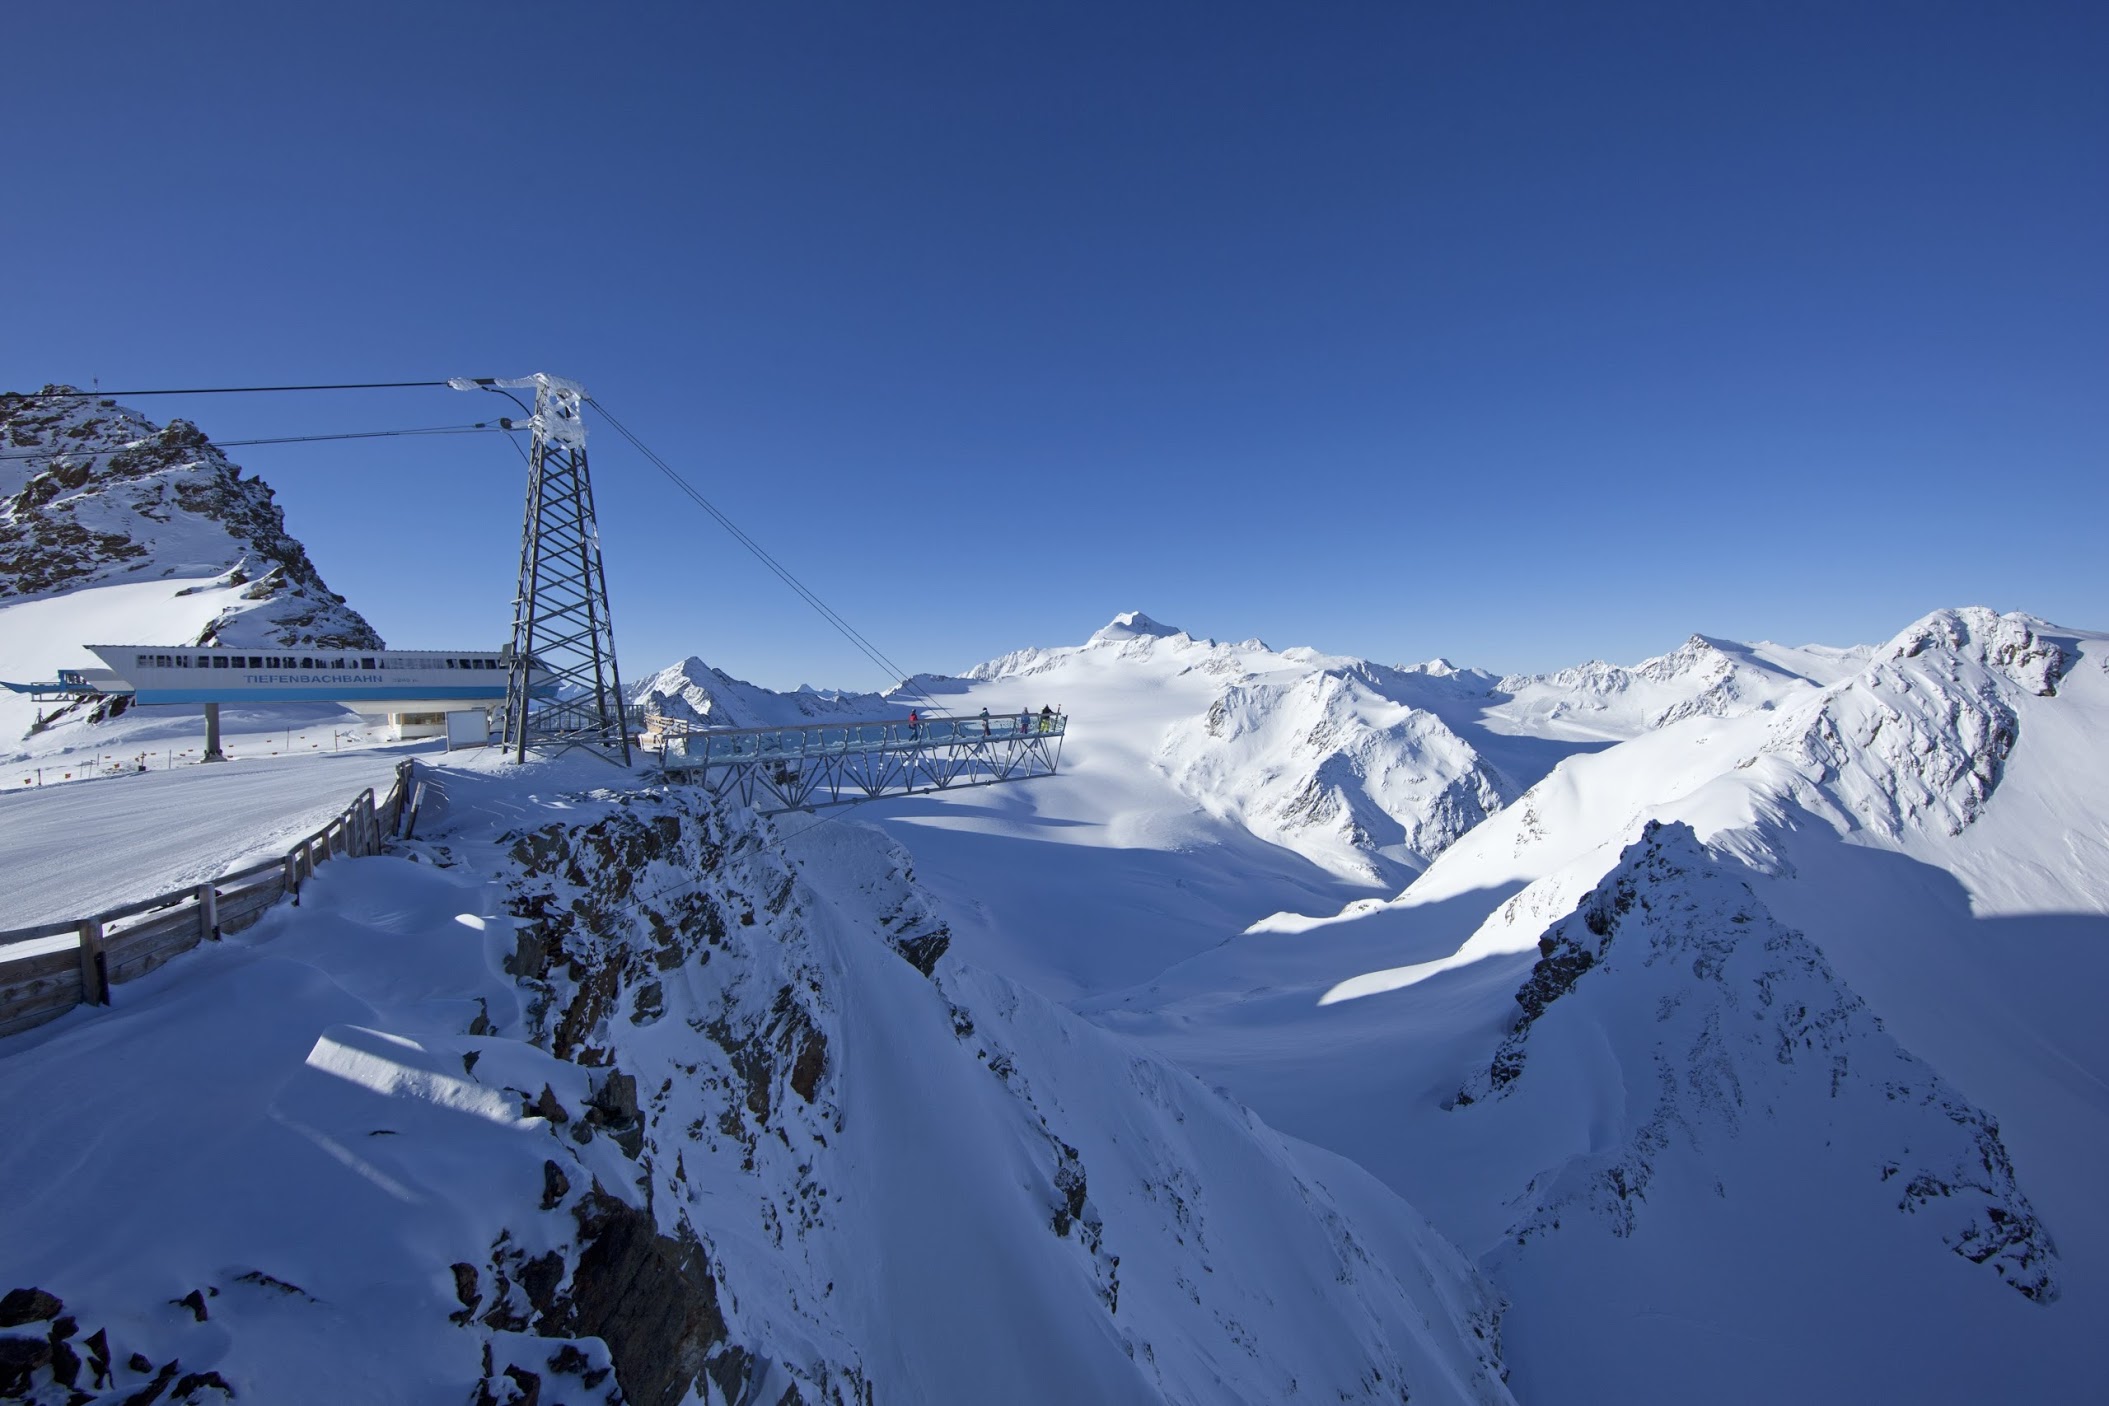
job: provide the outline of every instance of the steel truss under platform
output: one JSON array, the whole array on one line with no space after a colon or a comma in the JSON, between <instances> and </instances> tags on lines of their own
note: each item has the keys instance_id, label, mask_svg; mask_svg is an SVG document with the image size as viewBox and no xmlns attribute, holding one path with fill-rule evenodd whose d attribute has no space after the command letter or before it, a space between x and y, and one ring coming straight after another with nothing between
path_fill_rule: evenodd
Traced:
<instances>
[{"instance_id":1,"label":"steel truss under platform","mask_svg":"<svg viewBox=\"0 0 2109 1406\"><path fill-rule=\"evenodd\" d=\"M647 721L645 746L656 747L667 774L770 814L1055 774L1068 717L1019 714L1005 717L838 723L755 729L714 729L656 716Z\"/></svg>"}]
</instances>

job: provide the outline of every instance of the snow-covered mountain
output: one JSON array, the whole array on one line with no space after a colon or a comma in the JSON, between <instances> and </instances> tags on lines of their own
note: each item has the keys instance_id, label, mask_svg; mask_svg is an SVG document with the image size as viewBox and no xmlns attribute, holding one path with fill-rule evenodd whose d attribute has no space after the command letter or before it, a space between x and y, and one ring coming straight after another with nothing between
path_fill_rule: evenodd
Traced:
<instances>
[{"instance_id":1,"label":"snow-covered mountain","mask_svg":"<svg viewBox=\"0 0 2109 1406\"><path fill-rule=\"evenodd\" d=\"M1118 616L1079 647L1021 650L966 671L991 696L1026 687L1071 709L1086 730L1124 728L1192 803L1341 876L1365 882L1396 880L1416 870L1522 789L1427 705L1429 689L1415 676L1309 650L1275 651L1257 639L1231 645L1197 638L1136 611ZM1146 713L1153 736L1135 731L1136 702L1146 692L1156 695Z\"/></svg>"},{"instance_id":2,"label":"snow-covered mountain","mask_svg":"<svg viewBox=\"0 0 2109 1406\"><path fill-rule=\"evenodd\" d=\"M630 698L667 717L728 728L764 727L833 719L847 720L886 717L898 710L882 695L822 691L808 687L789 693L773 691L736 678L692 655L629 686Z\"/></svg>"},{"instance_id":3,"label":"snow-covered mountain","mask_svg":"<svg viewBox=\"0 0 2109 1406\"><path fill-rule=\"evenodd\" d=\"M1688 716L1725 716L1777 706L1852 673L1867 661L1866 648L1787 647L1766 643L1746 645L1694 634L1678 649L1628 668L1597 661L1543 675L1510 675L1493 682L1488 694L1499 698L1490 713L1518 730L1549 736L1624 739Z\"/></svg>"},{"instance_id":4,"label":"snow-covered mountain","mask_svg":"<svg viewBox=\"0 0 2109 1406\"><path fill-rule=\"evenodd\" d=\"M1935 612L1861 655L1857 670L1737 714L1687 713L1604 750L1576 754L1435 859L1395 901L1354 903L1332 918L1276 917L1082 1010L1219 1082L1288 1131L1351 1156L1430 1214L1513 1301L1503 1342L1519 1397L1668 1400L2057 1398L2099 1361L2091 1322L2109 1302L2109 1228L2091 1172L2109 1138L2109 1048L2090 996L2109 978L2109 748L2109 637L1975 608Z\"/></svg>"},{"instance_id":5,"label":"snow-covered mountain","mask_svg":"<svg viewBox=\"0 0 2109 1406\"><path fill-rule=\"evenodd\" d=\"M310 644L341 648L382 648L371 626L325 585L302 545L288 534L271 490L259 479L247 478L195 427L180 419L159 427L134 411L65 387L48 387L36 394L0 393L0 602L35 599L120 583L168 581L172 591L213 592L214 611L192 638L168 643Z\"/></svg>"}]
</instances>

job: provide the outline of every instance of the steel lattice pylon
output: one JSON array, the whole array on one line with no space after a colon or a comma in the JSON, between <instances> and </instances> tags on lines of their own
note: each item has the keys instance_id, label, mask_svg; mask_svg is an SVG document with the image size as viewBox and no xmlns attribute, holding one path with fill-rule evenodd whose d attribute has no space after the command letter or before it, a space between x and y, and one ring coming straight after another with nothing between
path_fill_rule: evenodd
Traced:
<instances>
[{"instance_id":1,"label":"steel lattice pylon","mask_svg":"<svg viewBox=\"0 0 2109 1406\"><path fill-rule=\"evenodd\" d=\"M588 467L582 411L584 389L561 378L540 375L497 384L536 387L528 481L504 723L504 745L522 762L530 750L551 753L583 746L628 766L631 758Z\"/></svg>"}]
</instances>

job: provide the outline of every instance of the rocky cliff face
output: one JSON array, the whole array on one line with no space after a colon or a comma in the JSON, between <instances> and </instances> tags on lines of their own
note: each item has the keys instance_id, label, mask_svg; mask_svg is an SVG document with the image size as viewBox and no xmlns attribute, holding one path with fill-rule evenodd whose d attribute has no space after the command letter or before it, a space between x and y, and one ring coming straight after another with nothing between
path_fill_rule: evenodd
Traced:
<instances>
[{"instance_id":1,"label":"rocky cliff face","mask_svg":"<svg viewBox=\"0 0 2109 1406\"><path fill-rule=\"evenodd\" d=\"M1045 1387L1083 1399L1268 1401L1320 1387L1327 1401L1500 1400L1494 1305L1424 1225L1413 1263L1385 1263L1328 1189L1297 1169L1277 1140L1189 1080L1007 985L946 962L949 933L913 885L904 854L871 832L823 826L786 851L679 796L622 803L591 823L551 823L510 837L510 908L521 923L510 968L528 991L527 1034L554 1058L586 1068L594 1098L570 1116L623 1150L635 1185L607 1188L589 1159L559 1160L550 1197L579 1229L544 1267L539 1301L499 1244L475 1277L507 1298L516 1329L601 1338L628 1401L673 1404L690 1391L717 1400L792 1402L1031 1397L1022 1363L1050 1351ZM1254 1199L1275 1207L1264 1227L1250 1219Z\"/></svg>"},{"instance_id":2,"label":"rocky cliff face","mask_svg":"<svg viewBox=\"0 0 2109 1406\"><path fill-rule=\"evenodd\" d=\"M180 419L159 427L130 409L59 386L34 395L0 395L0 604L122 582L172 578L245 586L239 607L225 610L193 640L166 643L313 645L340 648L380 648L383 643L371 626L326 586L302 545L287 533L283 513L268 485L243 475L197 428Z\"/></svg>"}]
</instances>

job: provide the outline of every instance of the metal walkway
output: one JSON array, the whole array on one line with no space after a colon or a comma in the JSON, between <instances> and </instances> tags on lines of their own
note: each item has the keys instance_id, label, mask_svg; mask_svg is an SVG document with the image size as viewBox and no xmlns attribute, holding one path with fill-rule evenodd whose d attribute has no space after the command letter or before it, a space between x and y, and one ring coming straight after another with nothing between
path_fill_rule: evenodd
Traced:
<instances>
[{"instance_id":1,"label":"metal walkway","mask_svg":"<svg viewBox=\"0 0 2109 1406\"><path fill-rule=\"evenodd\" d=\"M1058 769L1067 715L1014 714L1005 716L931 719L914 724L898 720L744 729L710 728L656 715L647 720L645 746L657 752L666 773L720 796L731 796L765 814L1050 775Z\"/></svg>"}]
</instances>

